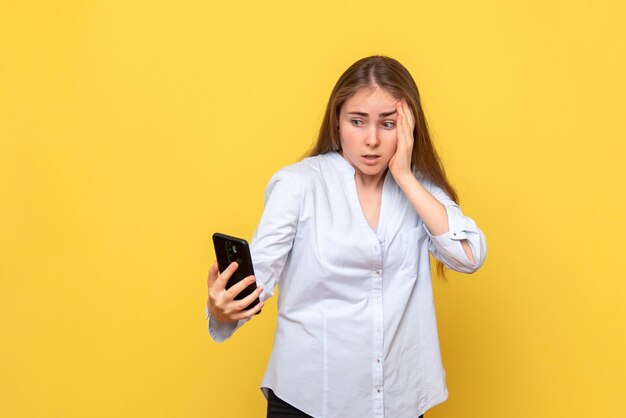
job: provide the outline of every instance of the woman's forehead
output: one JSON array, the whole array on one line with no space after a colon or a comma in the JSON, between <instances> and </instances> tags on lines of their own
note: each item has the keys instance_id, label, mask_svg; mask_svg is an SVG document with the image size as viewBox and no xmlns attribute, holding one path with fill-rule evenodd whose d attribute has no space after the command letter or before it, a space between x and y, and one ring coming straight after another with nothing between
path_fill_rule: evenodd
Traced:
<instances>
[{"instance_id":1,"label":"woman's forehead","mask_svg":"<svg viewBox=\"0 0 626 418\"><path fill-rule=\"evenodd\" d=\"M347 99L342 110L348 111L364 111L368 113L367 110L384 112L395 109L395 104L398 100L385 90L379 87L375 88L361 88L354 94Z\"/></svg>"}]
</instances>

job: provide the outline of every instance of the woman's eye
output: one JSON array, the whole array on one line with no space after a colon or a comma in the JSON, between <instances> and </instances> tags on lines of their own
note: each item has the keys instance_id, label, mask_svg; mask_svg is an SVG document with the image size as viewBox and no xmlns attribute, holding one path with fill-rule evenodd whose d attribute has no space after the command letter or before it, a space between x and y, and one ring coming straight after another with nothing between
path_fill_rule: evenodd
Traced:
<instances>
[{"instance_id":1,"label":"woman's eye","mask_svg":"<svg viewBox=\"0 0 626 418\"><path fill-rule=\"evenodd\" d=\"M354 126L361 126L358 124L363 122L359 120L351 120L351 122L352 122Z\"/></svg>"},{"instance_id":2,"label":"woman's eye","mask_svg":"<svg viewBox=\"0 0 626 418\"><path fill-rule=\"evenodd\" d=\"M395 122L384 122L385 127L390 129L394 127L395 126Z\"/></svg>"}]
</instances>

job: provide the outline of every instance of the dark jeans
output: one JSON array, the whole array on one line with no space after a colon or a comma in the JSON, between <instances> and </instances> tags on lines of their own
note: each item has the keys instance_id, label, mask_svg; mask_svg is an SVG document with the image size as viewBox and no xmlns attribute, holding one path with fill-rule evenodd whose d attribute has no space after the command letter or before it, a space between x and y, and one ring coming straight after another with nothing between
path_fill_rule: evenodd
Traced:
<instances>
[{"instance_id":1,"label":"dark jeans","mask_svg":"<svg viewBox=\"0 0 626 418\"><path fill-rule=\"evenodd\" d=\"M267 418L290 418L295 417L308 418L312 418L312 417L299 410L277 397L271 389L268 389L268 397Z\"/></svg>"},{"instance_id":2,"label":"dark jeans","mask_svg":"<svg viewBox=\"0 0 626 418\"><path fill-rule=\"evenodd\" d=\"M267 418L310 418L312 417L299 410L277 397L271 389L268 389L268 397ZM421 414L419 418L424 418Z\"/></svg>"}]
</instances>

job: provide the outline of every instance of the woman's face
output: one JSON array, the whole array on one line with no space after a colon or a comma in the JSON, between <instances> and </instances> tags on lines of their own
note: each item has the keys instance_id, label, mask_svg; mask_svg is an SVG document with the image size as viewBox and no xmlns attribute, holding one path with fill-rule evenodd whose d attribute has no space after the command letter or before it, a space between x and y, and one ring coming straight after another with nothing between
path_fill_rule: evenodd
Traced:
<instances>
[{"instance_id":1,"label":"woman's face","mask_svg":"<svg viewBox=\"0 0 626 418\"><path fill-rule=\"evenodd\" d=\"M339 129L342 152L343 157L354 167L359 175L376 177L382 174L387 167L390 160L395 153L397 144L396 123L397 114L396 107L398 100L379 87L375 87L375 89L363 88L359 90L344 103L341 109L339 117Z\"/></svg>"}]
</instances>

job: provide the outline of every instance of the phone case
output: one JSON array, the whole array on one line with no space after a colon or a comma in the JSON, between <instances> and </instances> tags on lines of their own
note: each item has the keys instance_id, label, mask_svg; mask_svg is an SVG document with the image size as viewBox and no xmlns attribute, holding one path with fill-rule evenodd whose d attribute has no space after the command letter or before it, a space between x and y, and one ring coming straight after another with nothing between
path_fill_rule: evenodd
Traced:
<instances>
[{"instance_id":1,"label":"phone case","mask_svg":"<svg viewBox=\"0 0 626 418\"><path fill-rule=\"evenodd\" d=\"M226 284L226 289L228 289L241 280L250 275L254 275L254 271L249 246L246 240L244 239L219 233L214 233L212 237L220 274L233 262L238 262L238 267ZM251 294L257 288L256 283L252 283L238 294L234 300L240 300ZM259 297L245 309L250 309L260 302Z\"/></svg>"}]
</instances>

